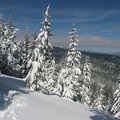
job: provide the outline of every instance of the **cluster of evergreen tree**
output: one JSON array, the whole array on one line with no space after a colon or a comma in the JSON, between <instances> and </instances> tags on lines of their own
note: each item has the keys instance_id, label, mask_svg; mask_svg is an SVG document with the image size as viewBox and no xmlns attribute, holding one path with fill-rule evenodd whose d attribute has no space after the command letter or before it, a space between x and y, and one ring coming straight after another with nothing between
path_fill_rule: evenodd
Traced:
<instances>
[{"instance_id":1,"label":"cluster of evergreen tree","mask_svg":"<svg viewBox=\"0 0 120 120\"><path fill-rule=\"evenodd\" d=\"M2 12L0 15L0 64L1 62L0 67L1 72L7 74L12 75L16 75L19 68L18 66L19 66L17 59L17 45L15 41L14 40L16 37L16 33L18 29L15 29L14 26L12 17L11 15L7 23L5 23L3 17Z\"/></svg>"},{"instance_id":2,"label":"cluster of evergreen tree","mask_svg":"<svg viewBox=\"0 0 120 120\"><path fill-rule=\"evenodd\" d=\"M50 11L50 6L48 6L44 14L44 21L40 24L42 24L42 28L40 30L38 34L36 34L36 33L32 35L33 40L31 41L30 42L30 37L28 31L28 27L25 32L24 40L19 42L15 42L16 34L18 29L15 29L14 26L12 16L10 16L9 21L5 24L2 13L1 15L0 13L0 72L6 74L19 77L23 77L27 82L31 90L36 91L40 91L45 92L49 94L55 93L60 95L61 96L87 105L93 107L106 111L108 111L116 117L120 117L120 80L118 83L114 95L108 94L111 89L107 85L99 84L95 81L91 80L91 71L92 63L91 65L89 56L85 56L84 65L82 69L80 62L81 57L81 53L80 51L76 49L76 47L79 41L76 34L77 30L73 22L72 30L73 31L69 32L70 36L69 44L69 48L63 64L57 65L56 65L54 57L52 55L53 48L49 40L49 39L52 35L51 30L51 19L50 21L51 16L49 15Z\"/></svg>"}]
</instances>

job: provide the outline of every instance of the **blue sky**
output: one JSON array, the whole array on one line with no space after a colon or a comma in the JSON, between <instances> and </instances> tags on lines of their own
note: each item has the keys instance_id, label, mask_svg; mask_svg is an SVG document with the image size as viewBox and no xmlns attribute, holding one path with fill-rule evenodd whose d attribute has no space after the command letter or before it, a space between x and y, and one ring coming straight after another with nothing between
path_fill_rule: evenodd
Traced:
<instances>
[{"instance_id":1,"label":"blue sky","mask_svg":"<svg viewBox=\"0 0 120 120\"><path fill-rule=\"evenodd\" d=\"M43 21L43 15L48 4L50 4L51 8L50 14L52 18L51 19L52 22L51 25L52 32L54 33L54 36L50 38L51 44L55 46L58 46L67 47L69 43L69 36L68 32L70 32L72 27L71 27L73 22L74 22L78 31L78 38L80 42L79 41L78 47L82 50L88 50L100 52L120 52L120 0L23 0L25 1L19 0L0 0L0 12L2 12L6 21L9 17L9 15L12 15L14 20L15 26L15 27L20 29L18 33L18 39L23 39L22 37L27 26L29 26L29 33L33 33L37 30L38 30L43 26L39 23Z\"/></svg>"}]
</instances>

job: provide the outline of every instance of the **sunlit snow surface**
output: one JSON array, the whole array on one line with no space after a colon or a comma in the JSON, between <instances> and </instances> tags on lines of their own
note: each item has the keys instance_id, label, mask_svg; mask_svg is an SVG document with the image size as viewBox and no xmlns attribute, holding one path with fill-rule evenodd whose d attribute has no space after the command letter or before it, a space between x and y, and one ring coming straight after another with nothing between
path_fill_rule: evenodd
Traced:
<instances>
[{"instance_id":1,"label":"sunlit snow surface","mask_svg":"<svg viewBox=\"0 0 120 120\"><path fill-rule=\"evenodd\" d=\"M3 93L8 94L8 90L9 91L9 95L5 97L4 101L1 100L0 105L0 120L114 120L114 118L110 117L107 113L94 109L88 107L84 105L65 99L62 98L54 94L50 95L45 94L37 92L31 92L26 86L26 82L21 79L19 79L11 77L3 76L1 74L0 79L0 94L2 95Z\"/></svg>"}]
</instances>

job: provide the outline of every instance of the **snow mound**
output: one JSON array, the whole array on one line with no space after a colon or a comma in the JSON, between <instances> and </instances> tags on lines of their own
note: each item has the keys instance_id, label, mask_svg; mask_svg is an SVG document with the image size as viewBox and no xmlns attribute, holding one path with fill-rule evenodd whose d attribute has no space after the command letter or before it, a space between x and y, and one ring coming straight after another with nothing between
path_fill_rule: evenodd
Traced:
<instances>
[{"instance_id":1,"label":"snow mound","mask_svg":"<svg viewBox=\"0 0 120 120\"><path fill-rule=\"evenodd\" d=\"M86 106L66 99L62 99L62 98L54 94L53 95L49 95L37 92L33 92L31 91L26 87L27 83L21 79L16 78L12 77L4 76L0 76L0 96L2 96L0 101L0 105L3 106L1 105L5 104L5 98L10 98L6 100L10 101L3 107L0 107L0 120L115 120L115 118L113 118L108 114L102 111L96 110L98 109L93 109Z\"/></svg>"}]
</instances>

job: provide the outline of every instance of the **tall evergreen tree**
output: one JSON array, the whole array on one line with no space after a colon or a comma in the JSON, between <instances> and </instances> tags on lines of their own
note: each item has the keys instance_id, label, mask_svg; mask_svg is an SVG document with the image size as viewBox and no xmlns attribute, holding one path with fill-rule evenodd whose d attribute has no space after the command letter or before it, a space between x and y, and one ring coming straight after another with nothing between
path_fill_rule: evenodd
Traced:
<instances>
[{"instance_id":1,"label":"tall evergreen tree","mask_svg":"<svg viewBox=\"0 0 120 120\"><path fill-rule=\"evenodd\" d=\"M5 45L3 44L4 40L4 34L6 33L4 33L6 29L4 21L3 15L4 14L0 13L0 64L1 62L0 66L0 70L3 70L4 67L2 67L6 64L5 63L2 58L3 54L5 50Z\"/></svg>"},{"instance_id":2,"label":"tall evergreen tree","mask_svg":"<svg viewBox=\"0 0 120 120\"><path fill-rule=\"evenodd\" d=\"M2 13L1 15L0 13L0 39L1 43L0 43L1 59L2 63L1 61L2 72L5 74L9 74L10 75L15 72L12 71L15 71L15 67L16 61L15 56L14 54L17 48L16 49L16 45L14 41L14 40L16 36L17 29L14 29L13 24L13 20L11 15L10 18L7 24L5 24L3 17Z\"/></svg>"},{"instance_id":3,"label":"tall evergreen tree","mask_svg":"<svg viewBox=\"0 0 120 120\"><path fill-rule=\"evenodd\" d=\"M65 66L63 67L62 68L59 74L59 79L58 77L59 82L57 83L59 83L58 87L60 91L61 89L62 95L62 96L76 101L77 99L77 92L79 84L79 80L81 76L80 64L81 52L77 50L76 49L75 47L79 41L77 38L76 31L77 33L77 29L75 29L75 26L73 22L73 25L72 32L69 32L70 36L70 41L69 48L66 59L65 60ZM61 86L63 87L60 87Z\"/></svg>"},{"instance_id":4,"label":"tall evergreen tree","mask_svg":"<svg viewBox=\"0 0 120 120\"><path fill-rule=\"evenodd\" d=\"M53 48L50 43L49 38L52 34L51 33L51 27L50 29L51 25L50 25L51 23L50 18L51 18L49 14L50 10L50 8L49 4L45 12L44 17L44 22L42 22L43 28L41 29L39 34L36 40L35 39L36 44L35 47L34 52L29 62L30 63L32 64L31 70L29 72L26 78L27 79L29 79L29 83L30 87L31 88L35 90L45 90L45 89L49 91L50 90L53 88L51 87L54 80L54 60L52 56L52 50Z\"/></svg>"},{"instance_id":5,"label":"tall evergreen tree","mask_svg":"<svg viewBox=\"0 0 120 120\"><path fill-rule=\"evenodd\" d=\"M4 36L4 28L5 30L4 26L5 26L3 15L4 14L0 13L0 46Z\"/></svg>"},{"instance_id":6,"label":"tall evergreen tree","mask_svg":"<svg viewBox=\"0 0 120 120\"><path fill-rule=\"evenodd\" d=\"M11 71L15 68L11 68L13 67L13 62L14 64L15 60L12 54L13 54L12 51L12 49L13 51L15 47L14 47L15 45L11 43L13 43L12 39L13 41L12 37L13 39L13 35L10 34L14 31L11 31L12 27L9 25L13 24L9 22L10 23L6 25L4 21L3 16L4 15L0 14L0 38L1 44L0 42L1 55L2 71L4 74L8 74L11 75Z\"/></svg>"},{"instance_id":7,"label":"tall evergreen tree","mask_svg":"<svg viewBox=\"0 0 120 120\"><path fill-rule=\"evenodd\" d=\"M57 78L55 87L54 88L53 92L59 94L57 95L62 95L63 93L63 88L64 90L63 85L64 85L63 82L66 78L67 76L67 72L68 72L65 64L60 67L59 65L58 68L60 68L57 74Z\"/></svg>"},{"instance_id":8,"label":"tall evergreen tree","mask_svg":"<svg viewBox=\"0 0 120 120\"><path fill-rule=\"evenodd\" d=\"M31 50L32 53L35 48L35 40L37 39L38 33L37 32L39 31L35 31L32 35L32 43L31 41L32 45L31 44L32 48L32 52Z\"/></svg>"},{"instance_id":9,"label":"tall evergreen tree","mask_svg":"<svg viewBox=\"0 0 120 120\"><path fill-rule=\"evenodd\" d=\"M99 92L98 90L99 88L98 83L95 81L91 81L90 84L90 92L91 90L90 99L89 106L91 107L95 107L95 105L96 105L98 101L97 100Z\"/></svg>"},{"instance_id":10,"label":"tall evergreen tree","mask_svg":"<svg viewBox=\"0 0 120 120\"><path fill-rule=\"evenodd\" d=\"M94 103L94 107L95 107L101 110L109 112L107 111L109 111L109 107L110 107L112 103L112 98L113 100L112 95L113 97L112 92L112 85L111 87L109 83L109 87L108 84L106 84L102 85L104 84L100 85L100 87L98 91L98 95L96 96L96 100L98 100Z\"/></svg>"},{"instance_id":11,"label":"tall evergreen tree","mask_svg":"<svg viewBox=\"0 0 120 120\"><path fill-rule=\"evenodd\" d=\"M15 29L14 27L14 23L13 18L10 14L10 17L7 24L8 30L8 35L9 41L15 42L14 41L16 37L16 34L18 30L19 29Z\"/></svg>"},{"instance_id":12,"label":"tall evergreen tree","mask_svg":"<svg viewBox=\"0 0 120 120\"><path fill-rule=\"evenodd\" d=\"M4 21L4 18L2 17L4 17L2 13L0 15L0 46L1 56L5 54L6 52L6 47L5 42L7 39L8 30L6 25Z\"/></svg>"},{"instance_id":13,"label":"tall evergreen tree","mask_svg":"<svg viewBox=\"0 0 120 120\"><path fill-rule=\"evenodd\" d=\"M114 93L114 99L113 104L111 109L111 113L112 113L114 117L116 117L120 119L120 80L119 80L116 85L116 89Z\"/></svg>"},{"instance_id":14,"label":"tall evergreen tree","mask_svg":"<svg viewBox=\"0 0 120 120\"><path fill-rule=\"evenodd\" d=\"M101 110L106 111L106 103L105 100L106 102L105 98L106 100L105 91L105 86L103 85L101 85L100 92L97 99L96 107Z\"/></svg>"},{"instance_id":15,"label":"tall evergreen tree","mask_svg":"<svg viewBox=\"0 0 120 120\"><path fill-rule=\"evenodd\" d=\"M17 49L17 45L15 41L17 31L19 30L14 28L14 24L13 21L14 23L12 16L10 16L10 17L7 24L7 30L8 28L7 35L6 34L7 38L5 41L6 51L5 56L6 54L7 64L6 68L8 72L8 74L12 75L12 74L16 76L17 74L16 70L17 68L18 67L16 54L18 53L16 53Z\"/></svg>"},{"instance_id":16,"label":"tall evergreen tree","mask_svg":"<svg viewBox=\"0 0 120 120\"><path fill-rule=\"evenodd\" d=\"M41 28L41 32L38 36L37 40L41 42L41 51L43 58L40 71L39 73L41 73L38 76L38 80L42 75L43 80L42 78L41 81L40 80L39 82L40 86L44 88L44 89L47 88L47 90L52 90L53 88L54 78L55 62L52 56L53 46L52 48L51 44L49 40L49 37L52 36L51 31L51 22L50 20L51 16L49 14L50 10L50 6L49 4L44 15L44 22L42 22L43 28L42 30ZM42 81L42 85L41 82ZM43 85L44 83L44 87Z\"/></svg>"},{"instance_id":17,"label":"tall evergreen tree","mask_svg":"<svg viewBox=\"0 0 120 120\"><path fill-rule=\"evenodd\" d=\"M21 53L21 56L20 56L22 60L22 64L21 67L22 65L21 70L22 75L24 78L27 74L29 70L27 67L27 64L30 58L31 53L31 49L32 49L30 45L30 38L28 30L28 26L25 32L24 39L21 44L21 51L20 49Z\"/></svg>"},{"instance_id":18,"label":"tall evergreen tree","mask_svg":"<svg viewBox=\"0 0 120 120\"><path fill-rule=\"evenodd\" d=\"M83 81L81 93L82 95L82 103L89 105L90 105L91 99L92 98L90 98L92 94L90 89L91 79L90 81L91 77L91 67L90 58L87 56L86 55L85 62L83 69L83 73L82 80Z\"/></svg>"}]
</instances>

